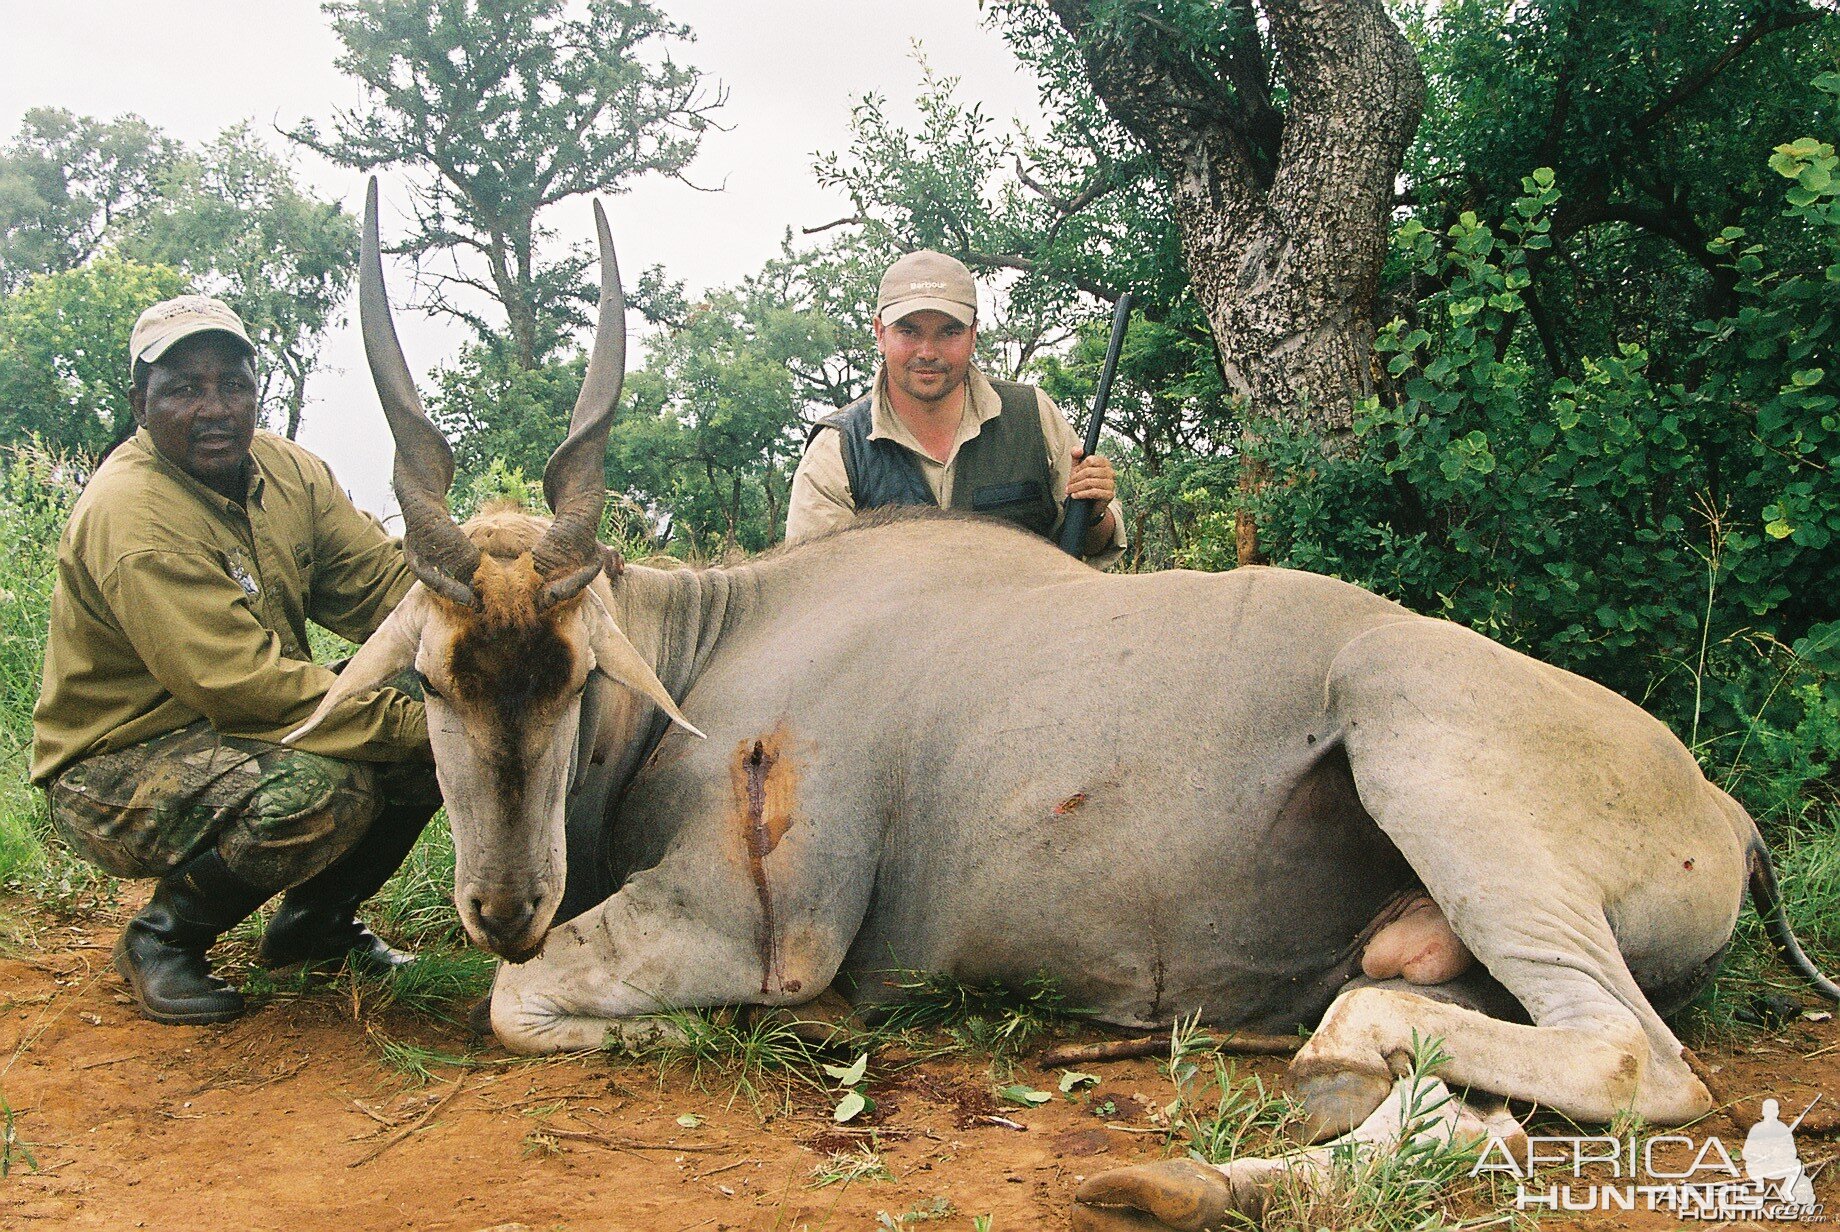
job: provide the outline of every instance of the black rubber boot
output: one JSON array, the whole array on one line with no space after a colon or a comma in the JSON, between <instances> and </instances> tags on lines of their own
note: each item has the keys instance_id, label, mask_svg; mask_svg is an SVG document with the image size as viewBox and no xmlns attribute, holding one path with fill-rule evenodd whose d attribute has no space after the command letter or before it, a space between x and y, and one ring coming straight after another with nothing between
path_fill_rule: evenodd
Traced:
<instances>
[{"instance_id":1,"label":"black rubber boot","mask_svg":"<svg viewBox=\"0 0 1840 1232\"><path fill-rule=\"evenodd\" d=\"M232 872L214 849L194 858L161 879L148 906L126 925L114 949L114 967L127 983L143 1015L156 1022L179 1025L224 1022L240 1016L245 1008L241 994L212 973L206 953L215 940L257 909L273 892L250 884Z\"/></svg>"},{"instance_id":2,"label":"black rubber boot","mask_svg":"<svg viewBox=\"0 0 1840 1232\"><path fill-rule=\"evenodd\" d=\"M403 863L434 811L426 805L386 806L354 848L322 872L288 891L262 937L259 954L263 966L283 967L304 963L340 963L384 973L414 960L412 955L396 950L374 934L356 917L359 906L379 889Z\"/></svg>"}]
</instances>

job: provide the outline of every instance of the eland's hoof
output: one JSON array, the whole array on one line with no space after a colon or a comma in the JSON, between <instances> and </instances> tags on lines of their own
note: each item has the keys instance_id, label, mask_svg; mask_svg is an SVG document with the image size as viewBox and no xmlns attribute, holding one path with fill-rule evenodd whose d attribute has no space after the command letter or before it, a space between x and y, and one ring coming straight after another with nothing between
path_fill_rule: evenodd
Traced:
<instances>
[{"instance_id":1,"label":"eland's hoof","mask_svg":"<svg viewBox=\"0 0 1840 1232\"><path fill-rule=\"evenodd\" d=\"M1110 1170L1088 1179L1077 1192L1072 1224L1074 1232L1146 1232L1170 1229L1180 1232L1193 1232L1224 1227L1235 1212L1256 1219L1257 1210L1242 1210L1232 1185L1220 1170L1187 1160L1171 1160Z\"/></svg>"},{"instance_id":2,"label":"eland's hoof","mask_svg":"<svg viewBox=\"0 0 1840 1232\"><path fill-rule=\"evenodd\" d=\"M1299 1140L1308 1144L1349 1133L1366 1121L1392 1091L1395 1079L1387 1072L1375 1073L1336 1067L1300 1075L1287 1075L1285 1085L1303 1108L1303 1117L1293 1130Z\"/></svg>"}]
</instances>

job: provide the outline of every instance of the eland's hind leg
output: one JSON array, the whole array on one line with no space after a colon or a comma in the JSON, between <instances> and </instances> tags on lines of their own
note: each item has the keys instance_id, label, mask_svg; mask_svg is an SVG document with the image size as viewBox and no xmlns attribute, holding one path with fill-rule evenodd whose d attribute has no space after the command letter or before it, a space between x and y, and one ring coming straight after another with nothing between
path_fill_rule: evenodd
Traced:
<instances>
[{"instance_id":1,"label":"eland's hind leg","mask_svg":"<svg viewBox=\"0 0 1840 1232\"><path fill-rule=\"evenodd\" d=\"M1664 727L1614 694L1440 621L1406 621L1373 631L1344 649L1331 673L1327 706L1342 735L1362 804L1410 863L1465 945L1526 1010L1534 1025L1524 1027L1387 988L1344 992L1292 1065L1291 1076L1320 1133L1342 1132L1365 1119L1406 1069L1414 1043L1437 1039L1449 1059L1437 1072L1452 1083L1551 1107L1580 1120L1601 1122L1626 1109L1658 1123L1679 1123L1705 1113L1711 1098L1681 1056L1681 1046L1640 990L1624 954L1639 954L1651 975L1704 963L1729 937L1743 887L1743 852L1729 821L1713 807L1696 764Z\"/></svg>"},{"instance_id":2,"label":"eland's hind leg","mask_svg":"<svg viewBox=\"0 0 1840 1232\"><path fill-rule=\"evenodd\" d=\"M1240 1158L1217 1166L1181 1159L1109 1170L1086 1181L1077 1193L1073 1219L1074 1232L1146 1232L1153 1229L1180 1232L1255 1225L1290 1195L1306 1204L1334 1184L1337 1163L1368 1152L1390 1150L1403 1141L1455 1150L1476 1150L1493 1138L1512 1156L1526 1146L1523 1130L1501 1104L1478 1108L1456 1098L1441 1080L1419 1076L1396 1080L1383 1102L1355 1130L1331 1143L1274 1157Z\"/></svg>"}]
</instances>

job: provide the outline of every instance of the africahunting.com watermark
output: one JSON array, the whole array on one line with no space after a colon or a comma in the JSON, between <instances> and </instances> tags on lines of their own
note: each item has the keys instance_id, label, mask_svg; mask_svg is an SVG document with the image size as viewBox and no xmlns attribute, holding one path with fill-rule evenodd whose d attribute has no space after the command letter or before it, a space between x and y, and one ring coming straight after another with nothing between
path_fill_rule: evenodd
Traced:
<instances>
[{"instance_id":1,"label":"africahunting.com watermark","mask_svg":"<svg viewBox=\"0 0 1840 1232\"><path fill-rule=\"evenodd\" d=\"M1827 1223L1795 1144L1794 1132L1807 1110L1786 1125L1780 1118L1778 1101L1765 1099L1761 1118L1749 1131L1736 1158L1719 1137L1672 1133L1649 1136L1528 1136L1524 1148L1513 1149L1499 1140L1490 1140L1470 1174L1512 1176L1516 1182L1515 1208L1528 1211L1663 1211L1683 1220L1712 1221L1736 1220Z\"/></svg>"}]
</instances>

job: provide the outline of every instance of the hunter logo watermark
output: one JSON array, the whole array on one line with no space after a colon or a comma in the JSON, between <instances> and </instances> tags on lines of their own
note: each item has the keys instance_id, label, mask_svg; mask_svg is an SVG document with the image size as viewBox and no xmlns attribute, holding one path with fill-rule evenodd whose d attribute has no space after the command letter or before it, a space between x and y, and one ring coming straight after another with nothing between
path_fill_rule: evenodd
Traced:
<instances>
[{"instance_id":1,"label":"hunter logo watermark","mask_svg":"<svg viewBox=\"0 0 1840 1232\"><path fill-rule=\"evenodd\" d=\"M1652 1136L1527 1136L1524 1153L1517 1156L1499 1139L1491 1139L1469 1175L1506 1174L1516 1178L1515 1209L1535 1211L1663 1210L1685 1220L1716 1221L1740 1219L1791 1222L1827 1222L1795 1144L1794 1131L1819 1096L1790 1123L1782 1122L1777 1100L1763 1100L1761 1118L1748 1132L1737 1159L1719 1137L1664 1134Z\"/></svg>"}]
</instances>

